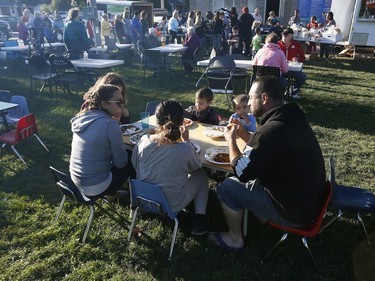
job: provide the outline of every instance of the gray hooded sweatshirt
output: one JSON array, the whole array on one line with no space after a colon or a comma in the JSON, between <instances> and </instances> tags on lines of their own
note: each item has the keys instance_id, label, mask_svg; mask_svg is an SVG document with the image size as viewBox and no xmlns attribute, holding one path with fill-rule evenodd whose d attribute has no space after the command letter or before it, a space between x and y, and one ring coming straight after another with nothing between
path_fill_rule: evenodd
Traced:
<instances>
[{"instance_id":1,"label":"gray hooded sweatshirt","mask_svg":"<svg viewBox=\"0 0 375 281\"><path fill-rule=\"evenodd\" d=\"M112 164L118 168L123 168L127 163L127 153L123 141L121 130L116 120L112 119L108 113L100 110L91 110L83 114L75 117L71 120L73 136L70 163L70 172L72 180L83 193L90 196L94 196L99 194L106 190L112 179L112 175L110 171Z\"/></svg>"}]
</instances>

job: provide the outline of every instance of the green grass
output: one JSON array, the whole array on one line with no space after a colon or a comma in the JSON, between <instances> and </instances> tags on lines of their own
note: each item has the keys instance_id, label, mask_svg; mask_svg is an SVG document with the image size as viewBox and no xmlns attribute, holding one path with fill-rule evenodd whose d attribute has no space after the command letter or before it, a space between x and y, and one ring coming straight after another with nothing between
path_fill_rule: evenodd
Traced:
<instances>
[{"instance_id":1,"label":"green grass","mask_svg":"<svg viewBox=\"0 0 375 281\"><path fill-rule=\"evenodd\" d=\"M180 228L172 262L167 259L173 223L147 216L137 224L143 231L142 235L128 243L126 238L129 225L129 209L124 202L115 207L124 218L120 224L98 209L85 245L80 243L89 210L68 200L57 224L53 222L61 196L54 184L48 165L67 171L69 160L71 137L69 120L78 110L82 102L82 95L58 93L58 99L52 99L45 93L31 97L27 70L21 69L10 69L0 78L0 87L28 98L30 110L35 113L41 137L51 152L46 152L35 139L20 144L17 148L27 162L26 166L8 149L0 159L0 280L143 280L320 280L313 267L300 241L293 236L275 252L268 263L261 265L258 261L280 237L281 233L257 222L254 218L250 218L246 253L239 255L225 252L208 242L206 238L194 238L190 234L191 213L180 215ZM305 113L320 143L325 159L334 155L338 182L343 184L360 186L375 192L375 129L374 125L375 107L375 70L373 61L355 61L347 59L321 60L306 63L304 69L309 78L302 91L303 99L298 102ZM374 246L366 247L364 232L355 222L353 214L347 214L323 233L322 240L311 238L310 246L327 280L371 280L374 275L373 265L362 270L361 264L374 264ZM175 98L187 106L194 102L195 84L200 72L189 76L177 67L174 78L163 72L155 78L149 72L145 80L135 61L115 70L122 74L128 86L129 107L134 120L138 119L139 112L143 111L147 101ZM208 210L212 230L225 230L226 226L214 190L218 179L212 179ZM223 97L215 97L214 105L224 117L228 117L230 113ZM365 223L374 238L375 224L374 216L366 216ZM104 203L105 210L111 210Z\"/></svg>"}]
</instances>

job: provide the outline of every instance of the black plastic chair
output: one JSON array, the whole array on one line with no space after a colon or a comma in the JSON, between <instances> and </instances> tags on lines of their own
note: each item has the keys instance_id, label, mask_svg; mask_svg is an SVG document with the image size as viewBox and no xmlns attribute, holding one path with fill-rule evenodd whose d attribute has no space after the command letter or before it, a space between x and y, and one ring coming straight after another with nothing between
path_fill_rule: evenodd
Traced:
<instances>
[{"instance_id":1,"label":"black plastic chair","mask_svg":"<svg viewBox=\"0 0 375 281\"><path fill-rule=\"evenodd\" d=\"M197 88L199 83L205 75L206 76L209 86L213 93L220 94L225 94L227 101L229 109L232 107L231 102L233 98L234 91L232 78L236 68L235 63L233 59L227 56L216 56L210 60L209 65L201 76L196 83Z\"/></svg>"},{"instance_id":2,"label":"black plastic chair","mask_svg":"<svg viewBox=\"0 0 375 281\"><path fill-rule=\"evenodd\" d=\"M57 76L57 73L53 72L50 65L44 57L40 55L33 55L28 58L28 62L30 66L31 70L30 83L31 93L35 92L34 91L34 86L36 91L37 87L37 82L39 81L43 83L39 91L40 93L43 92L44 88L48 85L50 91L50 95L53 95L52 86L54 84L54 80ZM33 86L33 81L35 81L34 85Z\"/></svg>"},{"instance_id":3,"label":"black plastic chair","mask_svg":"<svg viewBox=\"0 0 375 281\"><path fill-rule=\"evenodd\" d=\"M331 201L331 205L338 210L337 214L321 229L320 234L329 226L339 218L343 215L344 211L354 212L357 216L357 220L361 225L364 231L369 244L370 242L367 231L362 218L362 213L371 213L375 212L375 194L368 190L357 187L347 186L337 184L335 178L335 169L333 157L330 157L329 161L330 171L329 178L332 184L333 188L333 195Z\"/></svg>"},{"instance_id":4,"label":"black plastic chair","mask_svg":"<svg viewBox=\"0 0 375 281\"><path fill-rule=\"evenodd\" d=\"M75 200L82 205L89 206L90 210L90 214L84 233L82 240L82 243L85 243L86 238L92 222L94 216L95 210L94 205L95 201L87 197L83 194L80 191L76 186L71 179L69 175L62 172L51 166L50 166L55 182L58 188L63 196L56 215L54 222L58 222L57 221L62 211L66 198L69 197Z\"/></svg>"},{"instance_id":5,"label":"black plastic chair","mask_svg":"<svg viewBox=\"0 0 375 281\"><path fill-rule=\"evenodd\" d=\"M11 97L13 96L12 93L6 90L0 90L0 101L6 102L10 102Z\"/></svg>"},{"instance_id":6,"label":"black plastic chair","mask_svg":"<svg viewBox=\"0 0 375 281\"><path fill-rule=\"evenodd\" d=\"M165 69L171 72L172 74L170 67L166 61L165 56L164 59L160 51L144 49L143 51L144 61L144 77L145 79L146 69L148 68L152 70L154 75L155 76L157 72L158 72L163 69Z\"/></svg>"}]
</instances>

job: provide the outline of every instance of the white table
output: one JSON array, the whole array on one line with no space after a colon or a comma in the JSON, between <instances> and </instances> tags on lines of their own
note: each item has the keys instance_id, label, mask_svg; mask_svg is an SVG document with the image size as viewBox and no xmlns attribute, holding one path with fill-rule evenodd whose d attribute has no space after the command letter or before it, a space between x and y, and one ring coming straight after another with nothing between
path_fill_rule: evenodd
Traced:
<instances>
[{"instance_id":1,"label":"white table","mask_svg":"<svg viewBox=\"0 0 375 281\"><path fill-rule=\"evenodd\" d=\"M1 47L1 51L27 51L29 50L29 46L27 45L23 45L25 46L13 46L5 47Z\"/></svg>"},{"instance_id":2,"label":"white table","mask_svg":"<svg viewBox=\"0 0 375 281\"><path fill-rule=\"evenodd\" d=\"M99 69L111 67L120 65L124 64L124 60L119 60L99 59L88 59L86 62L82 59L79 59L75 60L71 60L72 64L76 67L83 68L95 68Z\"/></svg>"},{"instance_id":3,"label":"white table","mask_svg":"<svg viewBox=\"0 0 375 281\"><path fill-rule=\"evenodd\" d=\"M130 49L134 47L134 45L132 44L124 44L116 43L116 47L123 50L124 49ZM106 52L107 50L107 46L102 46L104 47L98 46L97 47L93 47L89 49L89 51L102 52Z\"/></svg>"},{"instance_id":4,"label":"white table","mask_svg":"<svg viewBox=\"0 0 375 281\"><path fill-rule=\"evenodd\" d=\"M176 53L185 51L187 48L188 47L181 45L183 44L169 44L163 47L161 46L149 49L149 50L153 50L160 51L162 53Z\"/></svg>"},{"instance_id":5,"label":"white table","mask_svg":"<svg viewBox=\"0 0 375 281\"><path fill-rule=\"evenodd\" d=\"M0 115L3 119L3 123L6 128L7 132L8 131L10 130L6 117L6 110L8 110L20 106L17 104L5 102L0 101Z\"/></svg>"},{"instance_id":6,"label":"white table","mask_svg":"<svg viewBox=\"0 0 375 281\"><path fill-rule=\"evenodd\" d=\"M253 61L249 60L234 60L237 68L239 68L252 69L253 65ZM290 71L301 71L303 66L303 63L298 63L288 62L289 70ZM197 62L197 65L200 66L207 67L209 63L210 60L206 59L208 60L202 60Z\"/></svg>"}]
</instances>

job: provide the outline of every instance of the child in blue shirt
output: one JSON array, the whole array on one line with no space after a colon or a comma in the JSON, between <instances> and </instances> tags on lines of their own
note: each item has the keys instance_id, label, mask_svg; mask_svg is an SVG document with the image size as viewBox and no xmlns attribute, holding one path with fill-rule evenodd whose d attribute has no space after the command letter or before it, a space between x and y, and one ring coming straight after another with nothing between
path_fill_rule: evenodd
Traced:
<instances>
[{"instance_id":1,"label":"child in blue shirt","mask_svg":"<svg viewBox=\"0 0 375 281\"><path fill-rule=\"evenodd\" d=\"M247 131L251 132L255 132L256 130L256 120L253 115L249 113L249 107L248 103L249 99L248 95L242 94L240 95L239 95L233 99L233 105L235 112L229 119L229 123L237 123L236 120L238 120L244 127Z\"/></svg>"}]
</instances>

